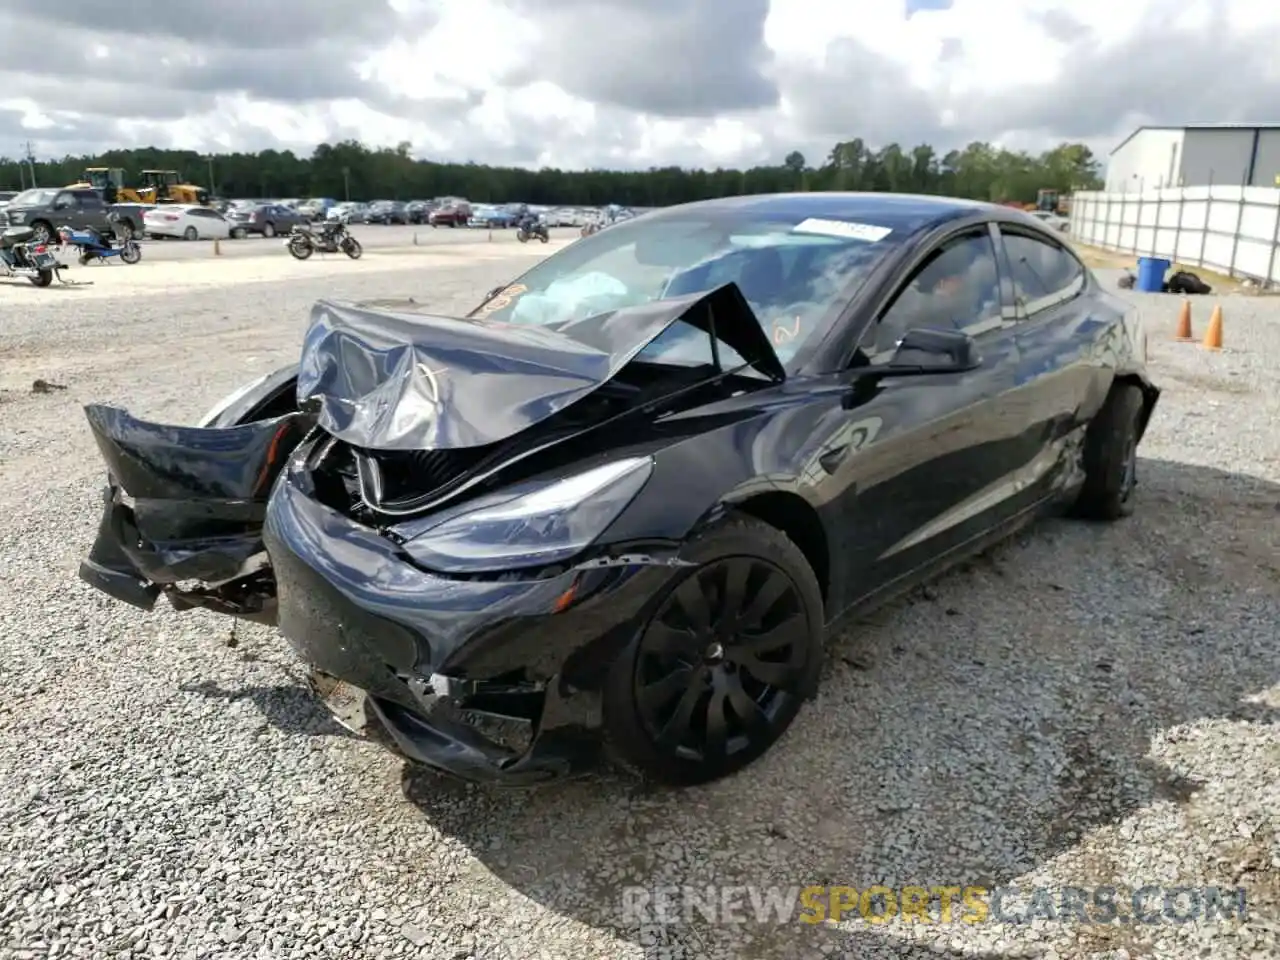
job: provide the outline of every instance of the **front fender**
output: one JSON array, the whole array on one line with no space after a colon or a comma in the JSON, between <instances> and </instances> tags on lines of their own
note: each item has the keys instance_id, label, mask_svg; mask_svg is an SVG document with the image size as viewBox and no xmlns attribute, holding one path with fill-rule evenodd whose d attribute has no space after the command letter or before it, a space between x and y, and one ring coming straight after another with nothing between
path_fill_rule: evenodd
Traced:
<instances>
[{"instance_id":1,"label":"front fender","mask_svg":"<svg viewBox=\"0 0 1280 960\"><path fill-rule=\"evenodd\" d=\"M268 407L276 415L292 411L280 408L290 406L288 398L292 401L292 409L296 410L297 363L292 363L287 366L268 373L245 385L225 397L204 414L198 422L200 427L229 427L266 418Z\"/></svg>"}]
</instances>

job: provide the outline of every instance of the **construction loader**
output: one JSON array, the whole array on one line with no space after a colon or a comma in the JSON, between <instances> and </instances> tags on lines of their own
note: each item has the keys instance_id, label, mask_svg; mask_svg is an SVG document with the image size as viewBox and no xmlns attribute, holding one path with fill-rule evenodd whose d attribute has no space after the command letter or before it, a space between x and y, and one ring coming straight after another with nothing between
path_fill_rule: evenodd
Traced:
<instances>
[{"instance_id":1,"label":"construction loader","mask_svg":"<svg viewBox=\"0 0 1280 960\"><path fill-rule=\"evenodd\" d=\"M124 185L124 170L119 168L89 167L83 173L81 181L74 184L68 185L67 189L95 189L101 193L106 203L143 203L138 191Z\"/></svg>"},{"instance_id":2,"label":"construction loader","mask_svg":"<svg viewBox=\"0 0 1280 960\"><path fill-rule=\"evenodd\" d=\"M178 172L173 170L144 170L141 172L142 186L136 190L141 202L160 204L170 203L207 205L211 199L209 192L198 185L182 182Z\"/></svg>"}]
</instances>

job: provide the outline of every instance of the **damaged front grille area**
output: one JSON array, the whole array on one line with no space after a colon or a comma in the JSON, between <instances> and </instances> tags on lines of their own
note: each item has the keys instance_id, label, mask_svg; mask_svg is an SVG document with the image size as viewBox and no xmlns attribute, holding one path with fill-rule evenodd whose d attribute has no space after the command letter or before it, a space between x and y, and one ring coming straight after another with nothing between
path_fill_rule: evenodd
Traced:
<instances>
[{"instance_id":1,"label":"damaged front grille area","mask_svg":"<svg viewBox=\"0 0 1280 960\"><path fill-rule=\"evenodd\" d=\"M373 506L394 506L442 492L478 466L495 449L494 445L474 448L414 451L352 451L357 467L362 473L362 491Z\"/></svg>"},{"instance_id":2,"label":"damaged front grille area","mask_svg":"<svg viewBox=\"0 0 1280 960\"><path fill-rule=\"evenodd\" d=\"M455 450L403 451L368 451L331 437L321 442L310 462L310 474L316 498L325 505L357 520L372 522L380 509L404 508L443 494L467 477L493 455L498 445Z\"/></svg>"}]
</instances>

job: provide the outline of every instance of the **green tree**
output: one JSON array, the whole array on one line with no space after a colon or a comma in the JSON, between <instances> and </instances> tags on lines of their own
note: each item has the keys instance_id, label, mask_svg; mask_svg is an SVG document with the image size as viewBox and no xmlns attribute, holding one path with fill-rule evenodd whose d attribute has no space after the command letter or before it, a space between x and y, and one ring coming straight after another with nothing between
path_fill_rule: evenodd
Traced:
<instances>
[{"instance_id":1,"label":"green tree","mask_svg":"<svg viewBox=\"0 0 1280 960\"><path fill-rule=\"evenodd\" d=\"M411 199L453 195L479 202L517 201L542 204L662 206L723 196L801 190L872 190L942 194L984 200L1034 202L1038 189L1049 188L1063 193L1101 187L1098 161L1084 144L1063 143L1039 156L1010 152L979 141L940 156L931 144L919 144L907 150L897 143L873 150L858 136L835 144L821 166L811 167L799 150L786 154L781 163L739 170L663 167L637 171L528 169L412 158L410 143L372 149L354 140L319 144L309 158L278 150L217 155L152 147L107 150L95 156L69 156L35 163L36 182L49 187L77 182L88 165L125 169L127 182L135 183L142 169L174 169L192 182L205 184L212 164L217 189L223 196L248 198L329 197L358 199ZM19 159L0 157L0 188L11 189L30 184L30 171L20 172Z\"/></svg>"}]
</instances>

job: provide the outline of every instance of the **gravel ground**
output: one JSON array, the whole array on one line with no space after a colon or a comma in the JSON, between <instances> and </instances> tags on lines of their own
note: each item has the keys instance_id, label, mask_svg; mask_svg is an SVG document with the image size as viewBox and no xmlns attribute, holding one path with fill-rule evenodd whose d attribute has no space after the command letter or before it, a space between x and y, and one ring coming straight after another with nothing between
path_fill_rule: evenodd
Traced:
<instances>
[{"instance_id":1,"label":"gravel ground","mask_svg":"<svg viewBox=\"0 0 1280 960\"><path fill-rule=\"evenodd\" d=\"M444 228L416 225L396 225L392 226L357 224L348 228L367 251L418 246L442 246L461 247L486 243L516 244L516 231L512 229ZM185 241L175 239L153 240L144 238L139 241L143 249L143 263L190 260L210 257L214 254L212 240ZM255 235L238 240L220 240L219 255L224 258L253 257L278 250L283 254L284 234L269 239ZM579 235L578 229L554 228L549 232L553 241L572 239ZM124 265L112 262L108 264L91 264L85 273ZM74 256L63 255L64 262L76 263Z\"/></svg>"},{"instance_id":2,"label":"gravel ground","mask_svg":"<svg viewBox=\"0 0 1280 960\"><path fill-rule=\"evenodd\" d=\"M301 689L297 667L279 640L209 614L138 613L82 586L73 573L97 528L101 466L79 407L88 401L124 402L141 415L190 422L227 390L293 356L313 298L411 294L446 311L462 309L513 270L490 264L318 278L156 298L39 304L0 313L0 584L0 957L600 958L1017 957L1184 960L1276 956L1280 894L1280 652L1280 511L1280 299L1225 298L1226 351L1171 342L1177 300L1148 296L1156 370L1166 392L1144 447L1137 515L1113 527L1050 521L835 639L821 694L775 751L738 779L682 793L647 790L613 774L533 792L492 792L415 771L339 730ZM690 924L644 929L620 921L622 886L817 884L1246 886L1249 921L1208 924L852 925ZM36 376L66 388L31 393ZM1196 304L1200 334L1211 302Z\"/></svg>"}]
</instances>

